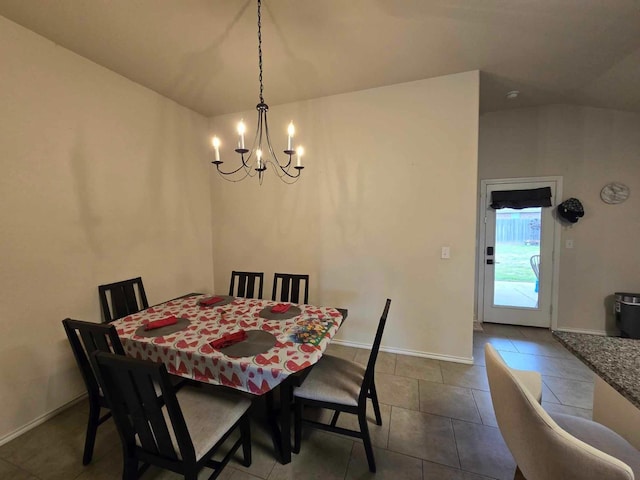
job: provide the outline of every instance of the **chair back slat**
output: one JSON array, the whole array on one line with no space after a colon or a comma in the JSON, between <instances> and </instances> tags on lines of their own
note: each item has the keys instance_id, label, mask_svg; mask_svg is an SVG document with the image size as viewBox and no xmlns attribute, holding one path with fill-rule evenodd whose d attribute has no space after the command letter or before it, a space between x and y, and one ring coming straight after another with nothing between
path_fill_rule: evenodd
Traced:
<instances>
[{"instance_id":1,"label":"chair back slat","mask_svg":"<svg viewBox=\"0 0 640 480\"><path fill-rule=\"evenodd\" d=\"M374 377L375 371L375 366L379 350L387 319L388 313L390 308L391 300L387 298L383 312L379 321L374 341L367 364L363 381L360 393L360 397L366 397Z\"/></svg>"},{"instance_id":2,"label":"chair back slat","mask_svg":"<svg viewBox=\"0 0 640 480\"><path fill-rule=\"evenodd\" d=\"M119 318L123 317L129 314L129 312L134 312L138 311L138 304L134 288L132 284L125 284L112 290L111 293L112 306L116 317Z\"/></svg>"},{"instance_id":3,"label":"chair back slat","mask_svg":"<svg viewBox=\"0 0 640 480\"><path fill-rule=\"evenodd\" d=\"M291 274L275 273L274 277L272 295L272 300L277 301L308 304L309 275L301 274ZM304 282L302 301L301 300L301 283Z\"/></svg>"},{"instance_id":4,"label":"chair back slat","mask_svg":"<svg viewBox=\"0 0 640 480\"><path fill-rule=\"evenodd\" d=\"M170 458L176 458L176 453L170 438L169 429L162 413L161 404L157 397L153 377L146 372L132 371L126 378L126 387L121 384L122 391L127 393L129 411L139 437L142 448L152 453L161 455ZM159 378L154 380L158 382Z\"/></svg>"},{"instance_id":5,"label":"chair back slat","mask_svg":"<svg viewBox=\"0 0 640 480\"><path fill-rule=\"evenodd\" d=\"M184 460L195 460L195 451L165 366L160 364L107 354L98 353L95 357L107 398L111 402L114 419L126 448L135 448L137 437L140 448L151 455L160 456L170 460L176 460L180 457ZM173 432L179 450L177 452L170 432ZM162 399L158 395L156 388L160 389ZM163 413L164 408L167 412L167 417Z\"/></svg>"},{"instance_id":6,"label":"chair back slat","mask_svg":"<svg viewBox=\"0 0 640 480\"><path fill-rule=\"evenodd\" d=\"M105 322L110 322L116 319L127 316L149 307L141 277L98 286L101 305Z\"/></svg>"},{"instance_id":7,"label":"chair back slat","mask_svg":"<svg viewBox=\"0 0 640 480\"><path fill-rule=\"evenodd\" d=\"M262 298L263 290L264 272L248 272L232 271L230 284L229 295L232 296L236 296L248 298ZM257 296L256 295L256 282L258 287Z\"/></svg>"},{"instance_id":8,"label":"chair back slat","mask_svg":"<svg viewBox=\"0 0 640 480\"><path fill-rule=\"evenodd\" d=\"M99 385L94 370L91 360L91 355L96 351L100 351L112 353L119 355L125 355L120 339L114 326L106 324L99 324L66 318L62 322L73 352L75 358L90 396L100 397Z\"/></svg>"},{"instance_id":9,"label":"chair back slat","mask_svg":"<svg viewBox=\"0 0 640 480\"><path fill-rule=\"evenodd\" d=\"M115 348L121 347L119 340L113 348L107 332L102 334L97 332L88 330L81 328L79 331L80 336L85 347L89 355L95 351L99 351L112 352L120 354L124 354L122 351L114 352ZM108 326L112 328L112 325ZM106 326L102 324L101 326Z\"/></svg>"},{"instance_id":10,"label":"chair back slat","mask_svg":"<svg viewBox=\"0 0 640 480\"><path fill-rule=\"evenodd\" d=\"M111 397L112 407L115 416L115 411L119 412L119 423L122 423L122 429L127 433L131 447L135 442L136 436L144 449L154 454L158 454L153 433L147 421L143 405L137 392L145 389L141 383L137 389L129 371L113 369L107 375L101 370L103 382L105 385L105 394Z\"/></svg>"}]
</instances>

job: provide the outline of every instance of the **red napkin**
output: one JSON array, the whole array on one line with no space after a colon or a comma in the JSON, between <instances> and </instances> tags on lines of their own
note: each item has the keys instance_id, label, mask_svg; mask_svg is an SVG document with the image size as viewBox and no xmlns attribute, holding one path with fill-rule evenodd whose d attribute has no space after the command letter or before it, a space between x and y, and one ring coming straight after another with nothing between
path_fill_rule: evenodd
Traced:
<instances>
[{"instance_id":1,"label":"red napkin","mask_svg":"<svg viewBox=\"0 0 640 480\"><path fill-rule=\"evenodd\" d=\"M145 326L145 330L150 330L166 326L172 325L177 323L177 318L174 316L170 316L168 317L148 322Z\"/></svg>"},{"instance_id":2,"label":"red napkin","mask_svg":"<svg viewBox=\"0 0 640 480\"><path fill-rule=\"evenodd\" d=\"M291 306L291 304L285 304L281 303L272 307L271 312L274 313L286 313L289 309Z\"/></svg>"},{"instance_id":3,"label":"red napkin","mask_svg":"<svg viewBox=\"0 0 640 480\"><path fill-rule=\"evenodd\" d=\"M227 347L244 340L248 337L245 331L241 329L236 332L231 333L223 336L209 343L214 349L219 349Z\"/></svg>"},{"instance_id":4,"label":"red napkin","mask_svg":"<svg viewBox=\"0 0 640 480\"><path fill-rule=\"evenodd\" d=\"M200 300L200 305L203 305L208 306L213 305L224 300L224 298L216 296L206 299Z\"/></svg>"}]
</instances>

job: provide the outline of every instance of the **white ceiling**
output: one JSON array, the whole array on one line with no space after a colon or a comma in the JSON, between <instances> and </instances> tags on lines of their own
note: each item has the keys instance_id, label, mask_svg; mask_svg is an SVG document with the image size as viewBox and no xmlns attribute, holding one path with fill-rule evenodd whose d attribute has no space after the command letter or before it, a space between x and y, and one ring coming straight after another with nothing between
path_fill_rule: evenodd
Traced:
<instances>
[{"instance_id":1,"label":"white ceiling","mask_svg":"<svg viewBox=\"0 0 640 480\"><path fill-rule=\"evenodd\" d=\"M569 103L640 111L640 0L263 0L264 97L268 104L277 104L478 69L481 73L481 111L487 111L554 103ZM0 0L0 14L103 66L207 116L253 108L258 101L256 0ZM506 101L506 92L520 89L521 95L514 101Z\"/></svg>"}]
</instances>

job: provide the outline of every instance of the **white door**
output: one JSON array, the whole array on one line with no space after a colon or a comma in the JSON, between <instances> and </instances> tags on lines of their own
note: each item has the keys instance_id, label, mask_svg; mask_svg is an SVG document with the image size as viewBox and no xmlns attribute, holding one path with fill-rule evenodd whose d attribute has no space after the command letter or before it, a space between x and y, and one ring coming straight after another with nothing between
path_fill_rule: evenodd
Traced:
<instances>
[{"instance_id":1,"label":"white door","mask_svg":"<svg viewBox=\"0 0 640 480\"><path fill-rule=\"evenodd\" d=\"M545 181L523 181L504 183L500 181L483 181L482 204L484 216L484 238L480 238L480 281L479 302L482 306L482 321L486 322L550 328L551 322L554 275L554 251L556 223L551 210L558 204L556 194L558 190L557 180ZM552 207L532 207L521 209L504 208L496 210L490 207L493 191L534 189L550 186L552 195Z\"/></svg>"}]
</instances>

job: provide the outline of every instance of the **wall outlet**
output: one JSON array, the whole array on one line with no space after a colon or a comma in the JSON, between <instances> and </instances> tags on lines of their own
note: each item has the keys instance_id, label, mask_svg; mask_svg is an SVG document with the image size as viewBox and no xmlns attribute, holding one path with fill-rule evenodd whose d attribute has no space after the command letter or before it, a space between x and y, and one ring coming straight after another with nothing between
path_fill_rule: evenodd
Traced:
<instances>
[{"instance_id":1,"label":"wall outlet","mask_svg":"<svg viewBox=\"0 0 640 480\"><path fill-rule=\"evenodd\" d=\"M574 241L571 239L567 239L565 242L565 247L568 249L573 249L574 247Z\"/></svg>"},{"instance_id":2,"label":"wall outlet","mask_svg":"<svg viewBox=\"0 0 640 480\"><path fill-rule=\"evenodd\" d=\"M450 257L450 247L448 246L443 246L441 249L441 258L444 259L449 259Z\"/></svg>"}]
</instances>

